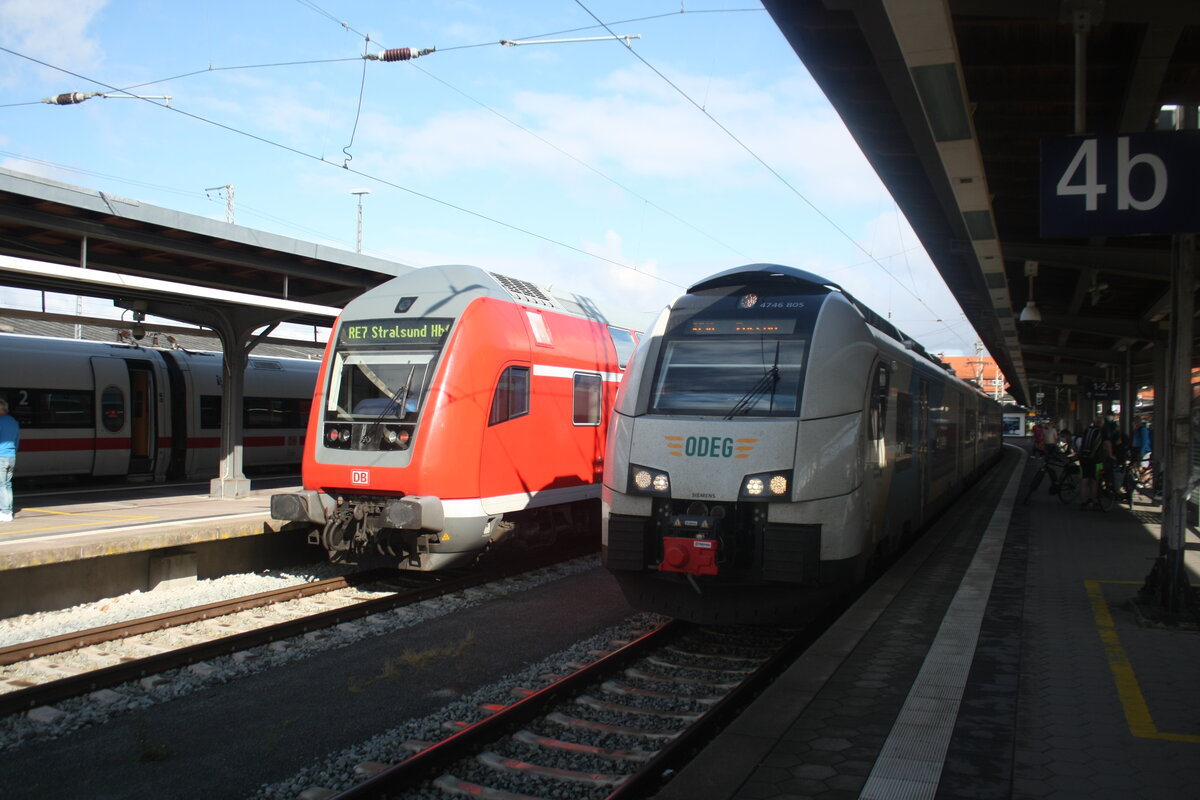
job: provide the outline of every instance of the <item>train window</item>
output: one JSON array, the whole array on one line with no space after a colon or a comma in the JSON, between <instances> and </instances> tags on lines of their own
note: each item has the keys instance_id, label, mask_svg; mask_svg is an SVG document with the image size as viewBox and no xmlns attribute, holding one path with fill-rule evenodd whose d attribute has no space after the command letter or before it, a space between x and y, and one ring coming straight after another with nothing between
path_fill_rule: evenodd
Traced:
<instances>
[{"instance_id":1,"label":"train window","mask_svg":"<svg viewBox=\"0 0 1200 800\"><path fill-rule=\"evenodd\" d=\"M530 372L528 367L520 367L510 366L504 370L497 384L489 418L489 425L495 425L517 417L527 415L530 408Z\"/></svg>"},{"instance_id":2,"label":"train window","mask_svg":"<svg viewBox=\"0 0 1200 800\"><path fill-rule=\"evenodd\" d=\"M199 424L201 429L220 429L222 425L222 397L219 395L202 395L200 398L200 419Z\"/></svg>"},{"instance_id":3,"label":"train window","mask_svg":"<svg viewBox=\"0 0 1200 800\"><path fill-rule=\"evenodd\" d=\"M549 347L553 346L553 341L545 320L540 312L527 309L526 313L536 344Z\"/></svg>"},{"instance_id":4,"label":"train window","mask_svg":"<svg viewBox=\"0 0 1200 800\"><path fill-rule=\"evenodd\" d=\"M897 455L901 458L912 455L913 449L913 399L911 394L901 392L897 394L896 409L896 435Z\"/></svg>"},{"instance_id":5,"label":"train window","mask_svg":"<svg viewBox=\"0 0 1200 800\"><path fill-rule=\"evenodd\" d=\"M657 413L738 415L742 414L764 416L794 414L798 408L806 343L803 339L729 338L716 338L671 340L666 343L652 398L652 411Z\"/></svg>"},{"instance_id":6,"label":"train window","mask_svg":"<svg viewBox=\"0 0 1200 800\"><path fill-rule=\"evenodd\" d=\"M34 389L11 389L4 393L9 405L9 413L25 428L93 428L95 424L93 413L93 396L91 392L81 391Z\"/></svg>"},{"instance_id":7,"label":"train window","mask_svg":"<svg viewBox=\"0 0 1200 800\"><path fill-rule=\"evenodd\" d=\"M601 404L602 382L601 376L597 374L574 374L573 401L573 423L578 426L599 426L601 421Z\"/></svg>"},{"instance_id":8,"label":"train window","mask_svg":"<svg viewBox=\"0 0 1200 800\"><path fill-rule=\"evenodd\" d=\"M886 429L887 404L890 381L890 371L886 365L878 364L876 368L872 394L870 401L870 436L872 440L879 440L884 438Z\"/></svg>"},{"instance_id":9,"label":"train window","mask_svg":"<svg viewBox=\"0 0 1200 800\"><path fill-rule=\"evenodd\" d=\"M117 386L108 386L103 391L101 397L101 417L104 428L109 432L116 433L124 428L125 420L125 399L124 392ZM62 414L79 413L73 404L69 404L55 414L57 416Z\"/></svg>"},{"instance_id":10,"label":"train window","mask_svg":"<svg viewBox=\"0 0 1200 800\"><path fill-rule=\"evenodd\" d=\"M625 369L636 347L636 339L631 331L619 328L609 327L608 329L617 354L619 368L623 370Z\"/></svg>"},{"instance_id":11,"label":"train window","mask_svg":"<svg viewBox=\"0 0 1200 800\"><path fill-rule=\"evenodd\" d=\"M430 353L381 354L365 353L339 354L337 367L333 372L327 411L335 412L338 419L403 419L417 412L424 396L426 379L433 357Z\"/></svg>"},{"instance_id":12,"label":"train window","mask_svg":"<svg viewBox=\"0 0 1200 800\"><path fill-rule=\"evenodd\" d=\"M280 398L245 397L243 401L243 428L280 428L287 427L286 422L287 418L286 401Z\"/></svg>"}]
</instances>

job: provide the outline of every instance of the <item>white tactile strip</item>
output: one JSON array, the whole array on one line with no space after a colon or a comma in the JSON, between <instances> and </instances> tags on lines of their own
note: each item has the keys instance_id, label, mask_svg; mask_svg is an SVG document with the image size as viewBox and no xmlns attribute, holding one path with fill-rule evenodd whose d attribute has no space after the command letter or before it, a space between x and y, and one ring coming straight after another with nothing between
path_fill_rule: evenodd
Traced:
<instances>
[{"instance_id":1,"label":"white tactile strip","mask_svg":"<svg viewBox=\"0 0 1200 800\"><path fill-rule=\"evenodd\" d=\"M1003 547L1022 471L1018 468L1013 473L944 618L941 627L860 795L860 800L877 800L934 798L973 658L981 623Z\"/></svg>"}]
</instances>

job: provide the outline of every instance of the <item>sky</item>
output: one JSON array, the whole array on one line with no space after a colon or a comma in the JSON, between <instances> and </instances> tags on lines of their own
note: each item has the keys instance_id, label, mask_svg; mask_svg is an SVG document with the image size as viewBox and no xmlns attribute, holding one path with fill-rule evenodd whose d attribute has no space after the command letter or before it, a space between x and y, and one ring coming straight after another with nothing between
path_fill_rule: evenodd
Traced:
<instances>
[{"instance_id":1,"label":"sky","mask_svg":"<svg viewBox=\"0 0 1200 800\"><path fill-rule=\"evenodd\" d=\"M934 353L971 355L978 339L902 214L762 5L746 0L478 0L241 0L111 0L0 0L0 166L194 215L225 221L232 186L234 224L354 251L362 200L362 252L412 267L463 262L593 299L603 308L650 318L699 279L742 264L765 262L805 269L840 285ZM41 308L39 293L0 287L0 307ZM401 47L436 50L411 60L388 62L362 57ZM41 100L66 92L105 93L78 104L59 106ZM84 313L117 317L109 300L89 300ZM74 311L76 298L50 295L48 309Z\"/></svg>"}]
</instances>

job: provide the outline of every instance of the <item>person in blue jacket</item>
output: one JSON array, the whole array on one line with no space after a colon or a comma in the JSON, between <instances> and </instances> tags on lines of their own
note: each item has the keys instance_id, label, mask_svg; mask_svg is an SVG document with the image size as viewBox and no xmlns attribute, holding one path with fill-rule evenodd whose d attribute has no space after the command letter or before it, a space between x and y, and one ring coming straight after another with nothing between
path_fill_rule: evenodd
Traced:
<instances>
[{"instance_id":1,"label":"person in blue jacket","mask_svg":"<svg viewBox=\"0 0 1200 800\"><path fill-rule=\"evenodd\" d=\"M9 413L8 401L0 397L0 522L13 521L13 503L12 482L19 439L19 423Z\"/></svg>"}]
</instances>

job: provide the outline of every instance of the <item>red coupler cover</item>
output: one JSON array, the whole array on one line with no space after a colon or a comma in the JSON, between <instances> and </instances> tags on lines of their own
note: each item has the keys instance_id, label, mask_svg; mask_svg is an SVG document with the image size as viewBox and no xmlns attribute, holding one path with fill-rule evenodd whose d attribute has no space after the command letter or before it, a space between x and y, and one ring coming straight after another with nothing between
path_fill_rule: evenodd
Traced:
<instances>
[{"instance_id":1,"label":"red coupler cover","mask_svg":"<svg viewBox=\"0 0 1200 800\"><path fill-rule=\"evenodd\" d=\"M716 563L717 543L715 539L705 539L674 537L668 537L663 539L664 557L659 566L660 571L682 572L697 575L718 575L718 568Z\"/></svg>"}]
</instances>

